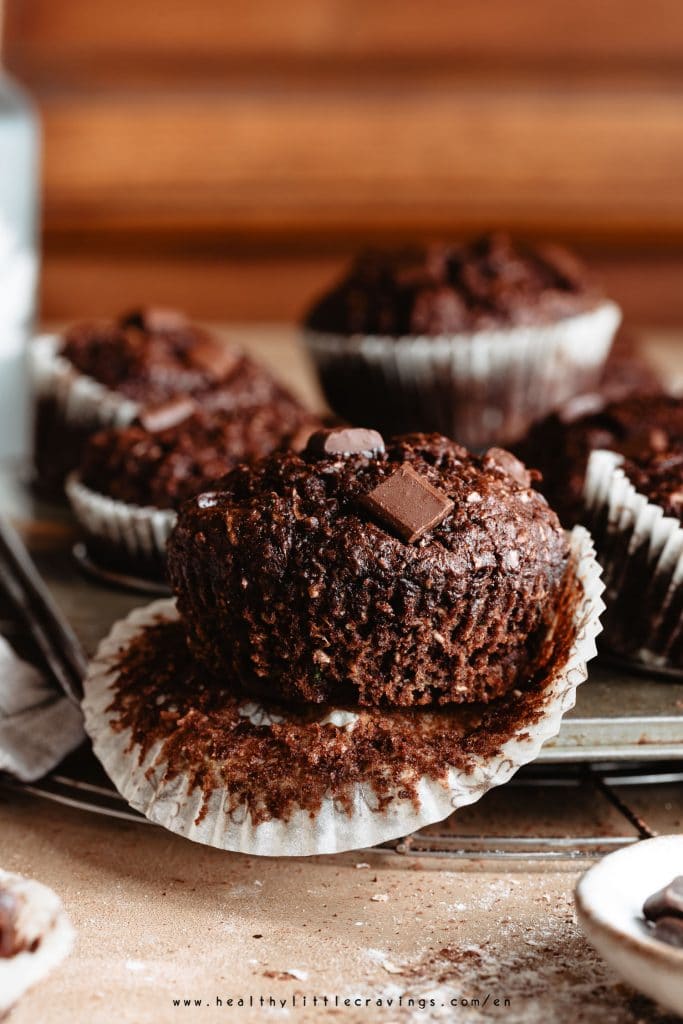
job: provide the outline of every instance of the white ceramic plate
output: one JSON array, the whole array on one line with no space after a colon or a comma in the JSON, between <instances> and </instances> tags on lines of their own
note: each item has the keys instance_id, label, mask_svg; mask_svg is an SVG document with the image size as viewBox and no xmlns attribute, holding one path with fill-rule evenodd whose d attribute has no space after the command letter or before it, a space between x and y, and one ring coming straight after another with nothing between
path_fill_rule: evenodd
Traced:
<instances>
[{"instance_id":1,"label":"white ceramic plate","mask_svg":"<svg viewBox=\"0 0 683 1024\"><path fill-rule=\"evenodd\" d=\"M629 984L678 1014L683 1016L683 951L653 938L642 914L642 908L646 898L683 873L683 835L671 835L638 842L610 854L585 873L577 885L575 897L579 921L588 939L609 965Z\"/></svg>"}]
</instances>

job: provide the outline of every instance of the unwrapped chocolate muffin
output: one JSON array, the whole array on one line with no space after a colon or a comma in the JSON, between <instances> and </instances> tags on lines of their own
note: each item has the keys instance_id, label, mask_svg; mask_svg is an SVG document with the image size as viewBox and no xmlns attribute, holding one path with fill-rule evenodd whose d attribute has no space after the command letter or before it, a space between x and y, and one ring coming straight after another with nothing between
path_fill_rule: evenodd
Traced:
<instances>
[{"instance_id":1,"label":"unwrapped chocolate muffin","mask_svg":"<svg viewBox=\"0 0 683 1024\"><path fill-rule=\"evenodd\" d=\"M582 519L593 535L598 559L604 570L606 607L601 645L611 653L652 668L683 673L683 443L675 447L627 458L612 451L598 450L590 455L583 497Z\"/></svg>"},{"instance_id":2,"label":"unwrapped chocolate muffin","mask_svg":"<svg viewBox=\"0 0 683 1024\"><path fill-rule=\"evenodd\" d=\"M616 304L607 301L576 259L558 246L526 246L499 232L462 245L443 245L382 252L367 252L358 257L339 283L315 302L304 318L305 336L331 407L347 421L368 423L387 433L436 429L472 447L517 440L539 419L571 397L597 388L621 314Z\"/></svg>"},{"instance_id":3,"label":"unwrapped chocolate muffin","mask_svg":"<svg viewBox=\"0 0 683 1024\"><path fill-rule=\"evenodd\" d=\"M566 527L581 519L583 503L582 495L587 465L591 450L606 449L636 458L683 444L683 399L670 395L659 393L632 396L605 405L599 394L580 399L535 426L524 441L515 448L516 454L528 465L540 470L541 478L539 486Z\"/></svg>"},{"instance_id":4,"label":"unwrapped chocolate muffin","mask_svg":"<svg viewBox=\"0 0 683 1024\"><path fill-rule=\"evenodd\" d=\"M184 505L168 546L169 574L192 652L222 686L275 699L366 705L427 705L490 700L512 689L533 664L537 639L545 633L567 567L568 543L555 515L533 487L525 467L507 452L494 448L480 459L441 435L409 434L387 442L373 430L348 429L313 433L304 452L282 452L230 472L211 492L199 494Z\"/></svg>"},{"instance_id":5,"label":"unwrapped chocolate muffin","mask_svg":"<svg viewBox=\"0 0 683 1024\"><path fill-rule=\"evenodd\" d=\"M265 369L203 327L191 323L184 315L174 310L144 309L125 314L117 320L75 324L59 338L47 337L36 340L32 350L32 366L36 397L35 470L36 484L45 494L60 494L66 474L78 466L87 438L101 428L129 424L140 412L181 396L190 396L200 401L204 409L232 413L269 404L290 403L294 400Z\"/></svg>"},{"instance_id":6,"label":"unwrapped chocolate muffin","mask_svg":"<svg viewBox=\"0 0 683 1024\"><path fill-rule=\"evenodd\" d=\"M132 425L102 430L88 440L79 470L67 480L67 495L87 538L89 554L99 563L143 575L159 575L163 570L166 541L176 519L176 508L186 499L202 490L241 462L254 460L282 446L305 444L308 436L320 423L301 406L284 393L269 404L236 411L208 410L196 400L183 396L142 412Z\"/></svg>"}]
</instances>

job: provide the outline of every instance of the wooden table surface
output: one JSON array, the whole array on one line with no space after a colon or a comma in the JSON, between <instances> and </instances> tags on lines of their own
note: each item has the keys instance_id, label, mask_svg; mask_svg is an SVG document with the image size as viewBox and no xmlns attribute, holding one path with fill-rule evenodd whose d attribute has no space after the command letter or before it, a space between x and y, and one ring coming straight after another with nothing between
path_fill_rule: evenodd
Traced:
<instances>
[{"instance_id":1,"label":"wooden table surface","mask_svg":"<svg viewBox=\"0 0 683 1024\"><path fill-rule=\"evenodd\" d=\"M330 1015L341 1021L499 1020L563 1024L570 1020L612 1024L664 1021L668 1018L618 980L583 941L574 916L572 892L580 871L574 863L520 862L502 868L493 860L459 862L380 850L289 861L251 858L200 847L153 826L118 821L59 806L21 792L2 790L0 794L0 867L26 873L52 886L61 896L77 930L76 950L63 966L22 1000L11 1016L11 1024L93 1024L186 1021L318 1020L326 996ZM281 328L235 330L229 332L274 366L302 395L314 401L316 392L308 368L290 333ZM542 831L558 814L557 795L551 791L528 800L503 789L494 797L498 812L512 817L520 834ZM653 813L660 832L682 830L683 797L678 786L663 786L635 795ZM608 835L617 828L613 809L596 797L571 809L587 829ZM683 373L683 351L676 335L651 336L648 347L654 358L673 373ZM112 593L107 613L113 621L136 599ZM470 811L469 829L486 830L488 803ZM83 601L92 594L84 581Z\"/></svg>"}]
</instances>

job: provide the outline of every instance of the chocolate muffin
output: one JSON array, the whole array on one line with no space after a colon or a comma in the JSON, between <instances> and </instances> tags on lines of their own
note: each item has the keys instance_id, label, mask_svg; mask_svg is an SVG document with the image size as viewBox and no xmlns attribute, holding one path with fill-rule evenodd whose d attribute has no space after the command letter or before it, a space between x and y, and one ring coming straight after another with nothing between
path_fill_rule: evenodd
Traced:
<instances>
[{"instance_id":1,"label":"chocolate muffin","mask_svg":"<svg viewBox=\"0 0 683 1024\"><path fill-rule=\"evenodd\" d=\"M321 424L292 399L284 395L269 405L229 413L208 410L189 397L178 398L142 412L136 422L126 427L110 428L93 435L87 443L79 471L67 480L66 490L74 512L86 536L89 555L101 565L138 576L161 578L164 569L166 541L175 521L175 510L184 500L202 490L242 461L252 461L282 446L303 446L308 435Z\"/></svg>"},{"instance_id":2,"label":"chocolate muffin","mask_svg":"<svg viewBox=\"0 0 683 1024\"><path fill-rule=\"evenodd\" d=\"M233 410L261 404L270 400L278 387L270 376L245 355L225 343L206 329L191 323L182 313L168 310L148 309L126 313L116 322L84 323L73 326L64 335L60 353L75 369L111 390L143 406L154 406L178 395L200 396L206 407Z\"/></svg>"},{"instance_id":3,"label":"chocolate muffin","mask_svg":"<svg viewBox=\"0 0 683 1024\"><path fill-rule=\"evenodd\" d=\"M172 403L189 413L176 424L168 425L163 416L171 413L171 404L143 414L138 421L126 427L108 429L95 434L87 444L79 472L81 482L96 492L129 504L162 508L176 508L185 500L224 475L240 462L255 460L286 444L303 427L314 422L310 414L292 400L283 398L272 404L230 414L209 411L193 402Z\"/></svg>"},{"instance_id":4,"label":"chocolate muffin","mask_svg":"<svg viewBox=\"0 0 683 1024\"><path fill-rule=\"evenodd\" d=\"M358 257L339 283L314 303L304 318L305 336L318 369L325 394L334 411L350 422L366 422L385 432L436 429L473 447L519 439L532 423L575 394L596 388L620 317L618 307L606 301L581 264L566 250L550 245L531 247L498 232L462 245L417 246L397 251L367 252Z\"/></svg>"},{"instance_id":5,"label":"chocolate muffin","mask_svg":"<svg viewBox=\"0 0 683 1024\"><path fill-rule=\"evenodd\" d=\"M658 452L636 459L626 459L623 464L624 471L638 492L645 495L650 502L663 510L664 516L673 517L683 524L683 441L677 448Z\"/></svg>"},{"instance_id":6,"label":"chocolate muffin","mask_svg":"<svg viewBox=\"0 0 683 1024\"><path fill-rule=\"evenodd\" d=\"M515 448L516 453L527 464L540 470L542 477L539 486L565 526L571 526L581 518L583 488L587 463L591 451L598 449L614 450L628 457L646 456L649 452L658 452L683 443L683 399L658 393L632 396L604 405L599 394L577 400L533 427L526 439Z\"/></svg>"},{"instance_id":7,"label":"chocolate muffin","mask_svg":"<svg viewBox=\"0 0 683 1024\"><path fill-rule=\"evenodd\" d=\"M503 327L549 323L594 308L603 297L580 262L564 248L549 245L532 247L513 240L505 233L493 233L461 245L434 244L395 250L370 250L359 254L340 282L313 304L304 321L311 330L349 335L360 334L393 336L454 334Z\"/></svg>"},{"instance_id":8,"label":"chocolate muffin","mask_svg":"<svg viewBox=\"0 0 683 1024\"><path fill-rule=\"evenodd\" d=\"M205 329L190 323L183 314L170 310L148 309L127 313L118 320L76 324L60 340L40 339L34 350L33 366L37 396L35 454L36 481L41 490L51 494L60 493L65 475L79 464L87 438L104 427L130 423L142 409L162 404L178 396L192 396L206 409L231 413L273 403L292 403L291 397L264 368Z\"/></svg>"},{"instance_id":9,"label":"chocolate muffin","mask_svg":"<svg viewBox=\"0 0 683 1024\"><path fill-rule=\"evenodd\" d=\"M543 632L566 571L568 545L557 518L531 484L527 470L509 453L493 449L480 459L443 436L418 434L396 437L386 445L374 430L344 430L314 434L303 453L285 452L234 470L213 490L185 503L167 549L169 574L192 651L221 687L291 701L410 706L491 700L515 687L533 661L536 640Z\"/></svg>"},{"instance_id":10,"label":"chocolate muffin","mask_svg":"<svg viewBox=\"0 0 683 1024\"><path fill-rule=\"evenodd\" d=\"M582 519L593 535L598 559L602 566L606 585L603 647L624 659L645 664L650 668L683 672L683 444L670 449L646 453L630 459L606 450L594 451L590 456L584 493Z\"/></svg>"}]
</instances>

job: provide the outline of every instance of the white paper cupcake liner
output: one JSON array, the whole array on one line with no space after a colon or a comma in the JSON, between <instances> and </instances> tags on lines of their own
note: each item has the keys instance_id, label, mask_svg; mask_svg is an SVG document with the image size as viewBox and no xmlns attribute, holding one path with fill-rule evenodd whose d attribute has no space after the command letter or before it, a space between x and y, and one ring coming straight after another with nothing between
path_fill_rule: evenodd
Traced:
<instances>
[{"instance_id":1,"label":"white paper cupcake liner","mask_svg":"<svg viewBox=\"0 0 683 1024\"><path fill-rule=\"evenodd\" d=\"M286 820L274 818L254 825L245 803L231 807L227 787L214 789L207 800L186 771L169 778L162 740L157 742L143 755L129 728L117 728L111 703L116 691L117 665L123 651L149 624L178 620L173 601L159 601L137 610L115 626L100 647L85 681L84 715L86 727L98 757L123 797L152 821L199 843L255 855L284 856L323 854L367 847L394 839L449 816L456 809L477 801L488 789L507 782L517 769L535 758L544 742L557 734L563 714L575 704L576 687L587 678L586 662L596 654L595 639L600 629L599 616L602 610L600 573L588 532L578 526L571 534L571 570L581 593L574 606L572 640L560 662L549 669L536 715L520 713L519 723L494 756L471 753L467 771L451 767L444 782L424 775L418 780L416 803L404 795L398 782L387 805L380 806L371 785L355 784L349 812L331 795L324 797L321 808L313 815L300 807ZM239 714L258 726L284 720L288 710L245 697L238 700ZM325 722L339 730L351 730L364 709L330 708L321 710ZM415 710L418 716L438 715L439 729L448 718L442 711ZM282 763L282 773L289 776L291 765Z\"/></svg>"},{"instance_id":2,"label":"white paper cupcake liner","mask_svg":"<svg viewBox=\"0 0 683 1024\"><path fill-rule=\"evenodd\" d=\"M673 670L683 675L683 528L678 519L665 516L663 510L638 492L623 470L623 457L613 452L600 450L591 453L587 469L583 498L585 509L584 521L593 534L598 558L604 570L606 610L602 640L610 652L658 670Z\"/></svg>"},{"instance_id":3,"label":"white paper cupcake liner","mask_svg":"<svg viewBox=\"0 0 683 1024\"><path fill-rule=\"evenodd\" d=\"M516 441L537 421L576 395L596 388L622 316L618 305L606 301L590 311L547 324L434 337L347 336L309 331L303 333L333 410L345 418L396 433L417 430L435 430L473 448Z\"/></svg>"},{"instance_id":4,"label":"white paper cupcake liner","mask_svg":"<svg viewBox=\"0 0 683 1024\"><path fill-rule=\"evenodd\" d=\"M66 492L76 519L87 536L115 551L119 548L126 556L128 562L140 562L142 568L150 564L162 566L165 560L166 544L178 516L174 510L125 503L94 491L83 484L76 472L67 478Z\"/></svg>"},{"instance_id":5,"label":"white paper cupcake liner","mask_svg":"<svg viewBox=\"0 0 683 1024\"><path fill-rule=\"evenodd\" d=\"M0 958L0 1018L21 998L21 996L56 967L71 951L74 939L73 929L57 895L47 886L21 876L0 870L0 891L7 887L21 903L20 920L20 931L29 939L38 937L39 941L34 951L26 950L8 958Z\"/></svg>"},{"instance_id":6,"label":"white paper cupcake liner","mask_svg":"<svg viewBox=\"0 0 683 1024\"><path fill-rule=\"evenodd\" d=\"M70 362L59 354L60 340L59 335L43 335L34 339L30 347L30 363L34 392L37 398L53 398L67 423L95 429L129 424L137 415L140 408L137 403L116 392L111 390L92 378L79 372Z\"/></svg>"}]
</instances>

